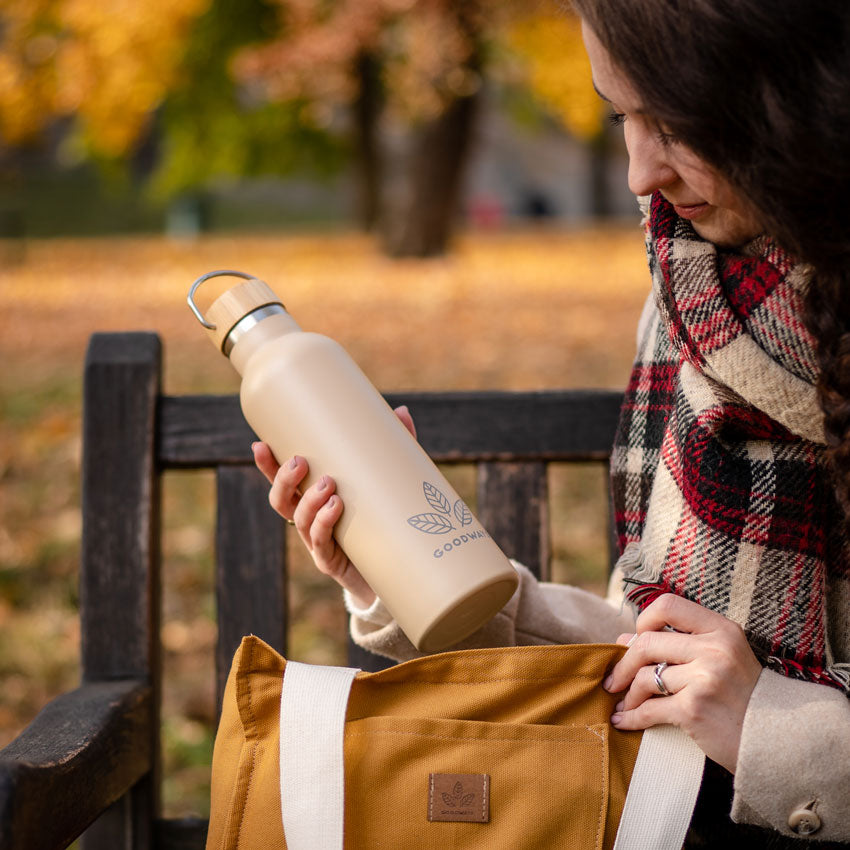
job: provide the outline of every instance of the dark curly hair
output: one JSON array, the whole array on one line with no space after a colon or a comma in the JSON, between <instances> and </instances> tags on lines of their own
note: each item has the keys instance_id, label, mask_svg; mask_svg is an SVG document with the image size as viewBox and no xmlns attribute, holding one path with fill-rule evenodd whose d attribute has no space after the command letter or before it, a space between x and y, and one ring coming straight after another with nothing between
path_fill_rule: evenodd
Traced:
<instances>
[{"instance_id":1,"label":"dark curly hair","mask_svg":"<svg viewBox=\"0 0 850 850\"><path fill-rule=\"evenodd\" d=\"M806 296L804 321L816 341L820 370L818 389L836 491L846 516L850 519L850 208L850 2L846 0L572 0L573 9L585 20L642 97L643 106L670 132L728 179L752 205L765 228L785 249L813 267L813 277Z\"/></svg>"}]
</instances>

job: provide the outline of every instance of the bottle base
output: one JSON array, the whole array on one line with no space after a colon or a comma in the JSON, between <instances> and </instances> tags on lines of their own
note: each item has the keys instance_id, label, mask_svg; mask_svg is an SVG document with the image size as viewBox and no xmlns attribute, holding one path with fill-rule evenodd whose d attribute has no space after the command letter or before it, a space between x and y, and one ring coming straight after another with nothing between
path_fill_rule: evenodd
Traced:
<instances>
[{"instance_id":1,"label":"bottle base","mask_svg":"<svg viewBox=\"0 0 850 850\"><path fill-rule=\"evenodd\" d=\"M448 649L470 635L482 626L504 607L515 591L518 584L518 577L514 575L476 589L444 611L416 641L411 638L418 649L425 653L434 653Z\"/></svg>"}]
</instances>

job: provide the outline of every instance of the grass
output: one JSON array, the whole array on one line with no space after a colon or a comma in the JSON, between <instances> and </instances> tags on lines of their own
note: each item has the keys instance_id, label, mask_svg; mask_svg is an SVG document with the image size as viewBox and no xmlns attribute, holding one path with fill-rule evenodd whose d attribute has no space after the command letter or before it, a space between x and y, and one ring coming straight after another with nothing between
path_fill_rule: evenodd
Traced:
<instances>
[{"instance_id":1,"label":"grass","mask_svg":"<svg viewBox=\"0 0 850 850\"><path fill-rule=\"evenodd\" d=\"M50 697L77 684L79 638L76 583L80 532L79 483L81 381L86 342L93 331L153 329L164 339L166 392L236 392L237 375L206 339L184 303L189 284L199 275L214 268L241 268L268 281L303 327L338 338L382 390L494 388L529 389L576 386L623 387L629 372L636 323L648 286L640 230L620 227L466 234L445 259L394 262L380 255L368 238L356 235L216 237L181 243L158 237L26 241L22 251L0 251L0 256L18 259L0 268L0 308L5 322L0 347L0 577L0 746L7 744ZM164 809L169 815L206 814L213 717L212 655L215 638L212 563L214 481L210 473L169 473L164 485L163 622L164 670ZM599 469L552 468L554 577L600 590L605 580L604 480ZM301 554L293 564L291 657L316 663L343 660L346 623L337 594ZM461 494L471 498L473 470L454 467L446 471ZM218 285L211 282L198 296L208 305Z\"/></svg>"}]
</instances>

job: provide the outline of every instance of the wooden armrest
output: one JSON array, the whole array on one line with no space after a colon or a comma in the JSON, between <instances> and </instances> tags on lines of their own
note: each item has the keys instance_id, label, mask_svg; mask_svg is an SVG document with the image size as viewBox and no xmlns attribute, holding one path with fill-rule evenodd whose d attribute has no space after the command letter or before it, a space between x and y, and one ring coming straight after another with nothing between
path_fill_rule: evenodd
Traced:
<instances>
[{"instance_id":1,"label":"wooden armrest","mask_svg":"<svg viewBox=\"0 0 850 850\"><path fill-rule=\"evenodd\" d=\"M79 835L107 808L135 784L151 768L151 755L153 703L151 686L137 679L86 684L51 701L16 740L0 751L0 849L5 850L37 850L64 847Z\"/></svg>"}]
</instances>

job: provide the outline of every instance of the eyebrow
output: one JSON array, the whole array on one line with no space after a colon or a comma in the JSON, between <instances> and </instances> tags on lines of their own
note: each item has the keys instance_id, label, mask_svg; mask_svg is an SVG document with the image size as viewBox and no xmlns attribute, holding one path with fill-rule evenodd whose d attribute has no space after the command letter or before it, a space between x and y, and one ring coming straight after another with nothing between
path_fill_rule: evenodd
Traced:
<instances>
[{"instance_id":1,"label":"eyebrow","mask_svg":"<svg viewBox=\"0 0 850 850\"><path fill-rule=\"evenodd\" d=\"M613 103L597 86L595 80L592 80L592 84L595 91L600 98L607 103L611 104ZM641 107L640 107L631 111L635 114L642 115L649 115L648 111Z\"/></svg>"}]
</instances>

